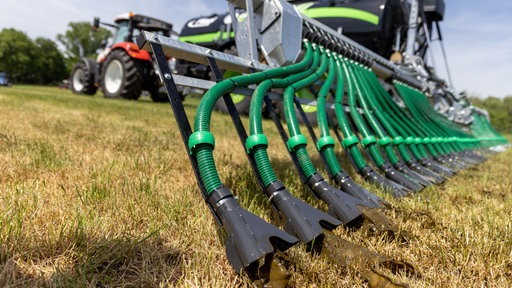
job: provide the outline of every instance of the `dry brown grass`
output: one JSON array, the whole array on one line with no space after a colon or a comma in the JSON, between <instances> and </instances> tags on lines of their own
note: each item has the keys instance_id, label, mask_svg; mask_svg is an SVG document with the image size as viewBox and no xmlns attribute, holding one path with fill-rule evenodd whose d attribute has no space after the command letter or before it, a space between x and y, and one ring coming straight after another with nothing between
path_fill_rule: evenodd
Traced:
<instances>
[{"instance_id":1,"label":"dry brown grass","mask_svg":"<svg viewBox=\"0 0 512 288\"><path fill-rule=\"evenodd\" d=\"M248 279L233 272L226 259L221 234L201 197L178 130L169 105L142 101L135 102L106 100L100 97L80 97L56 88L21 86L0 91L0 287L47 286L51 287L88 286L121 287L125 286L154 287L167 286L190 287L227 287L250 286ZM395 281L409 283L411 287L510 287L512 283L512 179L512 150L507 150L474 169L464 171L441 186L430 188L410 198L399 200L392 199L369 185L364 185L393 204L394 208L385 213L413 237L406 245L358 231L335 230L336 234L379 253L414 264L420 275L389 274ZM212 129L217 141L215 152L216 162L224 183L237 194L243 207L276 224L277 218L257 187L228 116L214 115ZM291 262L291 287L333 287L366 285L355 271L335 267L322 257L309 255L299 244L285 253ZM306 191L291 166L284 148L271 122L264 122L264 128L270 139L269 153L279 177L294 194L322 208ZM184 102L188 114L194 115L198 100L191 97ZM320 162L311 149L314 160Z\"/></svg>"}]
</instances>

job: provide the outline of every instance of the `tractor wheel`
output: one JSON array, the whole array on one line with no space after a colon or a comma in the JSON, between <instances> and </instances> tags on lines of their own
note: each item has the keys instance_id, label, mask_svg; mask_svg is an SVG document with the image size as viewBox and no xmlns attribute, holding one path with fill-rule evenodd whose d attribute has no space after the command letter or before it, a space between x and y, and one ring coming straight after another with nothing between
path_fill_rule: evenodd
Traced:
<instances>
[{"instance_id":1,"label":"tractor wheel","mask_svg":"<svg viewBox=\"0 0 512 288\"><path fill-rule=\"evenodd\" d=\"M77 94L94 95L97 90L94 79L94 73L93 69L88 69L86 64L82 60L74 65L72 70L70 82L70 88L73 93ZM90 65L96 65L95 61L91 59L89 67L95 67Z\"/></svg>"},{"instance_id":2,"label":"tractor wheel","mask_svg":"<svg viewBox=\"0 0 512 288\"><path fill-rule=\"evenodd\" d=\"M251 101L251 97L240 94L231 93L231 98L237 110L241 114L249 114L249 110ZM222 96L215 104L214 108L219 111L225 113L229 113L228 109ZM226 79L231 77L240 75L241 74L236 72L230 71L223 71L223 78ZM234 45L229 48L230 49L226 49L222 52L232 55L238 55L236 47Z\"/></svg>"},{"instance_id":3,"label":"tractor wheel","mask_svg":"<svg viewBox=\"0 0 512 288\"><path fill-rule=\"evenodd\" d=\"M103 93L106 98L122 98L130 100L136 100L140 97L142 90L142 71L141 66L138 60L132 58L123 50L116 49L112 51L107 57L102 67L100 79Z\"/></svg>"}]
</instances>

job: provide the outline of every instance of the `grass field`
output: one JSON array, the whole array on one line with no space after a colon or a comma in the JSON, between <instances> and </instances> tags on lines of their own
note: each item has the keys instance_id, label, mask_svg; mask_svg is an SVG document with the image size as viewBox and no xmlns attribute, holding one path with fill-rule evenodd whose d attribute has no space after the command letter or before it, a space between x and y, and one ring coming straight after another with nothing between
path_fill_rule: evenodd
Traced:
<instances>
[{"instance_id":1,"label":"grass field","mask_svg":"<svg viewBox=\"0 0 512 288\"><path fill-rule=\"evenodd\" d=\"M51 87L15 86L0 90L0 287L82 287L86 286L119 287L235 287L252 285L248 278L234 273L225 257L223 238L201 196L169 104L156 104L144 99L134 102L73 95L68 91ZM512 149L493 156L480 166L463 171L440 186L428 188L412 197L396 200L376 188L364 183L351 169L346 169L356 181L393 204L384 213L411 237L407 243L372 234L363 229L354 231L339 228L333 233L390 258L406 261L415 267L416 274L384 272L396 283L407 283L411 287L512 287ZM278 224L278 217L259 190L228 116L215 114L212 118L212 132L216 137L215 159L223 181L237 195L242 206L272 223ZM301 244L285 252L291 276L289 284L293 287L364 287L368 285L357 270L335 265L321 255L311 256ZM326 208L307 193L289 160L285 148L271 122L265 121L263 127L269 139L269 154L278 176L293 194L320 208ZM184 103L188 115L193 116L200 98L188 97ZM319 157L311 150L314 162L320 164ZM341 151L338 158L345 159Z\"/></svg>"}]
</instances>

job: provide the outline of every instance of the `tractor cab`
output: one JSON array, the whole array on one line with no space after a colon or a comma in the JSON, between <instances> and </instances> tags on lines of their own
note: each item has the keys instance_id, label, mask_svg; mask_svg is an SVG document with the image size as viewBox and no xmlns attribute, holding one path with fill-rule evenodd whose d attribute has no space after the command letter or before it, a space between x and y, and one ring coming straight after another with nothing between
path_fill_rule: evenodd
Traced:
<instances>
[{"instance_id":1,"label":"tractor cab","mask_svg":"<svg viewBox=\"0 0 512 288\"><path fill-rule=\"evenodd\" d=\"M149 31L165 36L170 37L173 25L169 23L147 16L130 12L119 15L116 17L114 21L116 24L117 29L113 38L113 44L124 42L131 42L135 43L135 38L139 35L141 30Z\"/></svg>"}]
</instances>

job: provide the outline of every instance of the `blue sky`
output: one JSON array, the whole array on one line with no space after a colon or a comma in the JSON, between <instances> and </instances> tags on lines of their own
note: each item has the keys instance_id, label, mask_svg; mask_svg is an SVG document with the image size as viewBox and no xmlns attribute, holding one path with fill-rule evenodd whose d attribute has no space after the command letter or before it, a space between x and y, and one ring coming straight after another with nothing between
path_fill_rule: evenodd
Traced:
<instances>
[{"instance_id":1,"label":"blue sky","mask_svg":"<svg viewBox=\"0 0 512 288\"><path fill-rule=\"evenodd\" d=\"M445 0L446 8L445 19L442 23L444 42L455 88L460 91L465 90L471 95L485 97L490 95L501 97L512 94L512 15L512 1L494 0L479 1ZM227 11L226 0L143 0L133 1L111 0L107 1L91 0L23 0L19 1L3 1L0 11L0 28L14 28L25 32L33 39L40 36L54 40L56 35L66 32L68 22L91 21L96 16L109 23L116 15L130 11L150 15L173 23L178 31L186 21L192 17ZM441 76L445 78L444 66L441 57L439 43L434 43L433 50L435 57L436 68Z\"/></svg>"}]
</instances>

